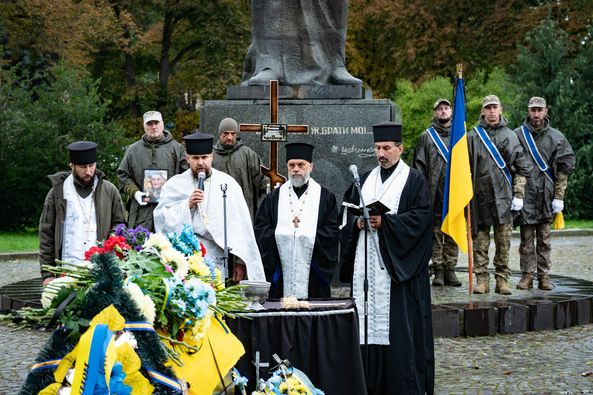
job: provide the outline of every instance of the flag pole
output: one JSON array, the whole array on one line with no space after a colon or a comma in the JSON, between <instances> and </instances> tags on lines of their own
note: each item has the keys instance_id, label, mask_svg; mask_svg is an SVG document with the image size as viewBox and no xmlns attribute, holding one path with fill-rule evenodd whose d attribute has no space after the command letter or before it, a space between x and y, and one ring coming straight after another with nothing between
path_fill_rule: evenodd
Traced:
<instances>
[{"instance_id":1,"label":"flag pole","mask_svg":"<svg viewBox=\"0 0 593 395\"><path fill-rule=\"evenodd\" d=\"M471 222L471 213L470 206L469 202L466 206L466 227L468 247L468 288L469 292L470 300L473 293L473 244ZM463 64L459 62L456 66L456 75L457 79L463 79Z\"/></svg>"}]
</instances>

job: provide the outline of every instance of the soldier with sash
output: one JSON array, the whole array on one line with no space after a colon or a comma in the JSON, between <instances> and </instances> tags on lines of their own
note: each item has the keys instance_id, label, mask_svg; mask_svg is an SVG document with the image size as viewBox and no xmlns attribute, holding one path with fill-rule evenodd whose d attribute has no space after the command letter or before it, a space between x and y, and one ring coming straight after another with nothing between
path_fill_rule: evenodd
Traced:
<instances>
[{"instance_id":1,"label":"soldier with sash","mask_svg":"<svg viewBox=\"0 0 593 395\"><path fill-rule=\"evenodd\" d=\"M458 246L452 238L441 231L442 219L442 209L447 163L449 156L449 145L452 111L451 105L448 100L441 98L436 101L433 106L433 118L430 127L423 132L416 147L413 163L413 167L421 171L424 175L431 190L433 211L433 225L432 266L434 274L432 285L437 286L449 285L454 286L462 286L461 281L455 276L455 268L458 256Z\"/></svg>"},{"instance_id":2,"label":"soldier with sash","mask_svg":"<svg viewBox=\"0 0 593 395\"><path fill-rule=\"evenodd\" d=\"M482 101L482 110L478 125L468 133L468 145L473 185L474 197L471 202L472 218L474 269L477 285L472 289L475 294L489 293L488 253L490 242L490 228L494 228L495 253L493 261L495 269L496 284L495 292L508 295L512 293L507 281L511 273L508 264L513 219L512 212L518 213L523 206L523 202L526 179L530 174L532 167L515 133L507 127L507 121L502 115L502 103L496 95L487 95Z\"/></svg>"},{"instance_id":3,"label":"soldier with sash","mask_svg":"<svg viewBox=\"0 0 593 395\"><path fill-rule=\"evenodd\" d=\"M564 197L567 184L568 176L575 168L575 155L566 137L559 131L551 127L547 118L548 110L545 99L541 97L532 97L528 104L528 117L522 126L514 130L529 158L533 161L533 167L525 188L524 204L518 219L520 227L521 241L519 250L522 278L517 285L518 289L533 289L533 280L537 276L539 289L550 290L554 287L549 275L551 264L550 255L551 251L550 228L554 215L561 213L564 207Z\"/></svg>"}]
</instances>

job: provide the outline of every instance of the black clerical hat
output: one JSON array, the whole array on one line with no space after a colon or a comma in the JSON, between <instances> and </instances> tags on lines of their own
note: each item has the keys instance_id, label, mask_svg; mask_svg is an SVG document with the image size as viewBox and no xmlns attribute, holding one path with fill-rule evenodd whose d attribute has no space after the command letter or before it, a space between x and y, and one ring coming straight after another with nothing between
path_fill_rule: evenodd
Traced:
<instances>
[{"instance_id":1,"label":"black clerical hat","mask_svg":"<svg viewBox=\"0 0 593 395\"><path fill-rule=\"evenodd\" d=\"M186 151L188 155L203 155L212 153L213 149L213 135L208 134L199 132L197 132L183 137L185 141L186 147Z\"/></svg>"},{"instance_id":2,"label":"black clerical hat","mask_svg":"<svg viewBox=\"0 0 593 395\"><path fill-rule=\"evenodd\" d=\"M95 163L97 160L97 144L93 142L89 141L78 141L68 145L67 147L69 151L70 157L70 162L75 165L85 165Z\"/></svg>"},{"instance_id":3,"label":"black clerical hat","mask_svg":"<svg viewBox=\"0 0 593 395\"><path fill-rule=\"evenodd\" d=\"M296 159L305 160L312 163L313 153L314 146L310 144L304 143L290 143L285 145L286 151L286 160L287 162L292 159Z\"/></svg>"},{"instance_id":4,"label":"black clerical hat","mask_svg":"<svg viewBox=\"0 0 593 395\"><path fill-rule=\"evenodd\" d=\"M402 143L402 125L392 122L386 122L374 125L373 126L374 142L392 141L398 143Z\"/></svg>"}]
</instances>

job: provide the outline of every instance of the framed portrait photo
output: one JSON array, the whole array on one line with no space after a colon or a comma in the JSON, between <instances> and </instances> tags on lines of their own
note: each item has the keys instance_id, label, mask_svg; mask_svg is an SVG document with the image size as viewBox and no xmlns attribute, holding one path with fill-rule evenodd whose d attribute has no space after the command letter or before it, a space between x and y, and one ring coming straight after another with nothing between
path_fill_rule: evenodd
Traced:
<instances>
[{"instance_id":1,"label":"framed portrait photo","mask_svg":"<svg viewBox=\"0 0 593 395\"><path fill-rule=\"evenodd\" d=\"M143 188L143 192L148 193L148 195L143 197L143 200L148 203L158 204L161 192L164 185L168 179L168 171L163 169L144 169Z\"/></svg>"}]
</instances>

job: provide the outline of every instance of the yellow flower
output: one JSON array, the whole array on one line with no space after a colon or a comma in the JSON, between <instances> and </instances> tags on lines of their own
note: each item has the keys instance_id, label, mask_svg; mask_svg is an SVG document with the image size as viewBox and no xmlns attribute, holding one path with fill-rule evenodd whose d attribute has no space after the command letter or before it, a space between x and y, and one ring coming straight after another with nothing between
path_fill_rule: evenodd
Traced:
<instances>
[{"instance_id":1,"label":"yellow flower","mask_svg":"<svg viewBox=\"0 0 593 395\"><path fill-rule=\"evenodd\" d=\"M188 262L189 266L191 272L199 276L211 276L210 271L207 265L203 262L203 258L198 254L194 254L188 258Z\"/></svg>"},{"instance_id":2,"label":"yellow flower","mask_svg":"<svg viewBox=\"0 0 593 395\"><path fill-rule=\"evenodd\" d=\"M225 289L225 284L224 279L223 279L221 270L219 268L215 268L215 278L214 285L215 291L221 291Z\"/></svg>"}]
</instances>

